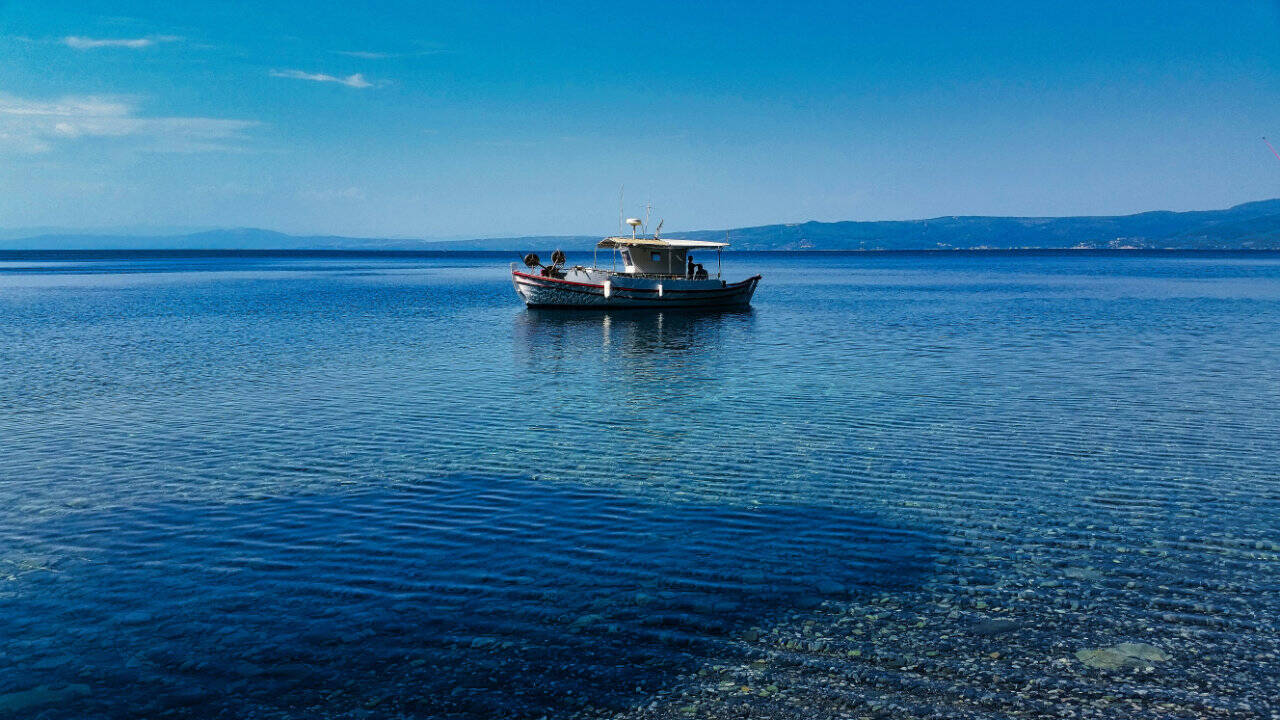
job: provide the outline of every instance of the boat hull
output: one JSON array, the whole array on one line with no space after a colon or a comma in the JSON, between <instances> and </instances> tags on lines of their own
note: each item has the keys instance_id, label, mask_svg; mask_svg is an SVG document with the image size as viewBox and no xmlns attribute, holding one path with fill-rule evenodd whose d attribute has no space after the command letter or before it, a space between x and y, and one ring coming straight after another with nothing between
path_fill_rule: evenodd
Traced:
<instances>
[{"instance_id":1,"label":"boat hull","mask_svg":"<svg viewBox=\"0 0 1280 720\"><path fill-rule=\"evenodd\" d=\"M694 307L717 308L743 307L749 305L761 276L757 275L737 283L728 283L718 280L661 280L614 276L605 281L583 281L545 277L512 270L512 280L516 291L529 307L605 308L635 308Z\"/></svg>"}]
</instances>

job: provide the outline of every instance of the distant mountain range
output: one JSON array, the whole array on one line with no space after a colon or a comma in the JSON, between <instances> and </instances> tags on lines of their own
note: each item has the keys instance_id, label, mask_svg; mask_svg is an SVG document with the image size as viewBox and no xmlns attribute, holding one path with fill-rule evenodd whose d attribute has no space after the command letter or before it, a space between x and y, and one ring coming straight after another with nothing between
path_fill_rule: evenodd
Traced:
<instances>
[{"instance_id":1,"label":"distant mountain range","mask_svg":"<svg viewBox=\"0 0 1280 720\"><path fill-rule=\"evenodd\" d=\"M1243 204L1224 210L1182 212L1160 211L1121 216L1051 217L1010 217L954 216L923 220L811 222L718 230L671 232L663 236L700 240L729 240L737 250L869 250L1135 248L1208 249L1280 249L1280 198ZM548 236L441 241L291 235L260 229L232 229L168 235L130 235L51 233L14 238L15 232L0 233L0 249L232 249L441 250L548 251L558 246L567 250L585 250L599 239L595 236Z\"/></svg>"}]
</instances>

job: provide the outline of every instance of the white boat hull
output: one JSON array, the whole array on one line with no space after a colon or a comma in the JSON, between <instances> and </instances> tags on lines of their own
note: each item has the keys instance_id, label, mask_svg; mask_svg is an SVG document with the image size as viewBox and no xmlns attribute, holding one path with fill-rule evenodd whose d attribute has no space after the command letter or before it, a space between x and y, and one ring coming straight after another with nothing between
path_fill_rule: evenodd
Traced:
<instances>
[{"instance_id":1,"label":"white boat hull","mask_svg":"<svg viewBox=\"0 0 1280 720\"><path fill-rule=\"evenodd\" d=\"M512 280L516 291L529 307L616 308L702 307L711 308L745 307L749 304L761 276L757 275L737 283L727 283L718 279L696 280L664 278L660 279L612 274L601 277L588 272L569 272L565 278L554 278L512 270Z\"/></svg>"}]
</instances>

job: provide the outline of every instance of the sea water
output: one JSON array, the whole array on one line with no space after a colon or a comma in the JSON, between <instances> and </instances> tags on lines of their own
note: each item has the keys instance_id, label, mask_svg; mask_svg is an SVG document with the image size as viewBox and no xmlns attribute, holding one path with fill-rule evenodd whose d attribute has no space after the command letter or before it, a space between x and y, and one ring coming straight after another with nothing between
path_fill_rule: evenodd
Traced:
<instances>
[{"instance_id":1,"label":"sea water","mask_svg":"<svg viewBox=\"0 0 1280 720\"><path fill-rule=\"evenodd\" d=\"M521 307L501 254L144 253L7 253L0 257L0 717L51 718L1029 717L1277 717L1280 633L1280 254L1178 253L975 253L725 254L727 279L764 275L751 310L731 312L565 312Z\"/></svg>"}]
</instances>

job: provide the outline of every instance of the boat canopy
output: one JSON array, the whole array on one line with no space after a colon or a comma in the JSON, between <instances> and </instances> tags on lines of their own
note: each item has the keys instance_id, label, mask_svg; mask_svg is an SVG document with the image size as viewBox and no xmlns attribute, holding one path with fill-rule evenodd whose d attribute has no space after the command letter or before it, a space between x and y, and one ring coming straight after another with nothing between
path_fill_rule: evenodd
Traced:
<instances>
[{"instance_id":1,"label":"boat canopy","mask_svg":"<svg viewBox=\"0 0 1280 720\"><path fill-rule=\"evenodd\" d=\"M662 239L650 237L609 237L600 241L596 247L601 248L630 247L657 247L677 249L688 249L701 248L716 249L727 247L729 243L719 242L673 239Z\"/></svg>"}]
</instances>

